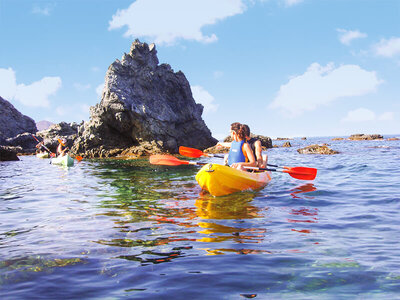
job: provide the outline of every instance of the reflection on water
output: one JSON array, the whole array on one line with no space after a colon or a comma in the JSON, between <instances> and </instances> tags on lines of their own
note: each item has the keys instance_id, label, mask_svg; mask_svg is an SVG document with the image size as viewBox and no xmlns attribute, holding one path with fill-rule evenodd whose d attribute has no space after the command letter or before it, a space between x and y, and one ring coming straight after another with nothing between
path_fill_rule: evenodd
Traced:
<instances>
[{"instance_id":1,"label":"reflection on water","mask_svg":"<svg viewBox=\"0 0 400 300\"><path fill-rule=\"evenodd\" d=\"M291 195L294 199L298 199L302 198L298 196L298 194L309 193L317 190L313 183L308 183L306 184L305 184L298 186L295 188L290 191L292 191ZM314 197L306 196L303 197L310 199L314 199Z\"/></svg>"}]
</instances>

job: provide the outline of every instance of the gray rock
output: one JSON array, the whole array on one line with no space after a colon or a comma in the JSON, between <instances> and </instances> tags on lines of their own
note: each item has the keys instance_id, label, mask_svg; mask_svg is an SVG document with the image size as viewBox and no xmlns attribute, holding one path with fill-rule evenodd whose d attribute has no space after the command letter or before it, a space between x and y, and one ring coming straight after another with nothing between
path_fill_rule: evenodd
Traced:
<instances>
[{"instance_id":1,"label":"gray rock","mask_svg":"<svg viewBox=\"0 0 400 300\"><path fill-rule=\"evenodd\" d=\"M37 142L33 137L31 133L26 132L21 134L20 134L15 137L6 139L8 145L15 147L20 147L19 153L30 154L31 154L35 153L37 149L36 148Z\"/></svg>"},{"instance_id":2,"label":"gray rock","mask_svg":"<svg viewBox=\"0 0 400 300\"><path fill-rule=\"evenodd\" d=\"M9 102L1 97L0 98L0 144L7 145L7 139L16 137L18 135L26 132L31 133L36 133L37 129L34 120L29 117L22 114Z\"/></svg>"},{"instance_id":3,"label":"gray rock","mask_svg":"<svg viewBox=\"0 0 400 300\"><path fill-rule=\"evenodd\" d=\"M136 148L147 149L148 147L139 147L143 142L153 147L148 153L166 151L176 154L180 145L202 149L215 145L218 141L212 137L210 132L201 117L203 110L203 106L194 102L189 83L182 72L174 72L168 64L159 64L154 43L150 45L136 41L131 46L130 53L124 54L121 60L117 60L110 65L105 78L105 86L102 93L102 99L100 103L91 108L91 119L80 127L72 151L76 153L81 153L91 157L117 155L130 148L133 154Z\"/></svg>"},{"instance_id":4,"label":"gray rock","mask_svg":"<svg viewBox=\"0 0 400 300\"><path fill-rule=\"evenodd\" d=\"M379 134L353 134L347 139L352 140L383 140L383 136Z\"/></svg>"},{"instance_id":5,"label":"gray rock","mask_svg":"<svg viewBox=\"0 0 400 300\"><path fill-rule=\"evenodd\" d=\"M0 146L0 161L19 161L19 159L16 152L22 148L18 148L9 146Z\"/></svg>"},{"instance_id":6,"label":"gray rock","mask_svg":"<svg viewBox=\"0 0 400 300\"><path fill-rule=\"evenodd\" d=\"M323 145L314 144L297 150L299 154L319 154L328 155L339 154L339 152L331 149L325 144Z\"/></svg>"}]
</instances>

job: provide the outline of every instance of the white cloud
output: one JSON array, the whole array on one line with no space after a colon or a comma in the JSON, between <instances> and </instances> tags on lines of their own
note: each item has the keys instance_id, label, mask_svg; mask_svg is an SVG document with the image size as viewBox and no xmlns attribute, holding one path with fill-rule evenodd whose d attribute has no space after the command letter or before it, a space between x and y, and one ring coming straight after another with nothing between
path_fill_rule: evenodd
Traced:
<instances>
[{"instance_id":1,"label":"white cloud","mask_svg":"<svg viewBox=\"0 0 400 300\"><path fill-rule=\"evenodd\" d=\"M353 110L348 112L347 116L343 119L341 120L344 122L359 122L372 121L376 119L376 116L374 112L368 109L364 108L359 108L355 110Z\"/></svg>"},{"instance_id":2,"label":"white cloud","mask_svg":"<svg viewBox=\"0 0 400 300\"><path fill-rule=\"evenodd\" d=\"M62 84L61 82L61 78L57 77L45 77L29 85L21 84L17 85L17 90L15 95L15 99L27 106L31 106L48 107L50 103L48 97L55 94Z\"/></svg>"},{"instance_id":3,"label":"white cloud","mask_svg":"<svg viewBox=\"0 0 400 300\"><path fill-rule=\"evenodd\" d=\"M32 10L32 13L45 16L49 16L55 5L53 4L49 4L45 6L41 6L35 5Z\"/></svg>"},{"instance_id":4,"label":"white cloud","mask_svg":"<svg viewBox=\"0 0 400 300\"><path fill-rule=\"evenodd\" d=\"M337 68L331 63L324 67L316 63L312 63L304 74L297 76L291 78L288 83L281 86L278 94L268 107L280 109L289 117L293 117L301 114L306 111L312 111L322 105L327 105L339 98L364 95L375 91L378 85L384 81L378 79L376 73L372 71L366 71L356 65L343 65Z\"/></svg>"},{"instance_id":5,"label":"white cloud","mask_svg":"<svg viewBox=\"0 0 400 300\"><path fill-rule=\"evenodd\" d=\"M127 26L127 30L123 36L135 38L146 37L151 39L157 44L171 44L180 39L194 40L199 42L208 43L216 41L218 37L214 34L208 35L203 34L202 29L204 26L214 24L228 17L243 13L246 8L242 0L181 0L137 0L126 9L118 10L109 23L109 30L121 28Z\"/></svg>"},{"instance_id":6,"label":"white cloud","mask_svg":"<svg viewBox=\"0 0 400 300\"><path fill-rule=\"evenodd\" d=\"M394 115L393 112L386 112L382 114L377 116L374 112L368 109L364 108L359 108L348 112L345 118L342 119L342 122L354 122L352 123L358 122L379 121L389 121L393 120Z\"/></svg>"},{"instance_id":7,"label":"white cloud","mask_svg":"<svg viewBox=\"0 0 400 300\"><path fill-rule=\"evenodd\" d=\"M218 104L214 104L214 97L206 91L203 87L199 86L191 86L192 93L194 98L196 102L202 104L204 107L204 113L216 112L218 108Z\"/></svg>"},{"instance_id":8,"label":"white cloud","mask_svg":"<svg viewBox=\"0 0 400 300\"><path fill-rule=\"evenodd\" d=\"M15 96L17 86L15 72L10 68L6 69L0 68L0 96L7 100L12 100Z\"/></svg>"},{"instance_id":9,"label":"white cloud","mask_svg":"<svg viewBox=\"0 0 400 300\"><path fill-rule=\"evenodd\" d=\"M378 115L378 120L383 121L389 121L394 120L394 113L392 112L386 112L384 113L379 116Z\"/></svg>"},{"instance_id":10,"label":"white cloud","mask_svg":"<svg viewBox=\"0 0 400 300\"><path fill-rule=\"evenodd\" d=\"M54 95L62 85L61 77L45 77L40 80L28 85L16 83L16 77L15 73L11 68L5 69L0 69L0 95L9 101L16 100L27 106L38 107L49 107L49 96Z\"/></svg>"},{"instance_id":11,"label":"white cloud","mask_svg":"<svg viewBox=\"0 0 400 300\"><path fill-rule=\"evenodd\" d=\"M290 6L292 6L300 3L304 1L302 0L284 0L285 5L289 7Z\"/></svg>"},{"instance_id":12,"label":"white cloud","mask_svg":"<svg viewBox=\"0 0 400 300\"><path fill-rule=\"evenodd\" d=\"M384 39L383 39L377 44L373 46L376 55L380 56L389 57L393 57L400 54L400 38L393 37L388 40Z\"/></svg>"},{"instance_id":13,"label":"white cloud","mask_svg":"<svg viewBox=\"0 0 400 300\"><path fill-rule=\"evenodd\" d=\"M365 38L367 37L367 34L361 32L357 30L351 31L353 30L338 29L336 30L340 33L339 35L339 39L342 44L349 45L354 39Z\"/></svg>"},{"instance_id":14,"label":"white cloud","mask_svg":"<svg viewBox=\"0 0 400 300\"><path fill-rule=\"evenodd\" d=\"M91 85L89 84L74 83L73 86L74 86L76 90L81 91L85 91L91 88Z\"/></svg>"}]
</instances>

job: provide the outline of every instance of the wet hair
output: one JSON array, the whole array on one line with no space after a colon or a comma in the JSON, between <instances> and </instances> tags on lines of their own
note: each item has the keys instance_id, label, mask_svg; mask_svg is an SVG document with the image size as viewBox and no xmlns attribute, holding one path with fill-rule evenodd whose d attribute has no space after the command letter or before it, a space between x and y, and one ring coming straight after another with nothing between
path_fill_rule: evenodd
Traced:
<instances>
[{"instance_id":1,"label":"wet hair","mask_svg":"<svg viewBox=\"0 0 400 300\"><path fill-rule=\"evenodd\" d=\"M243 123L243 127L245 134L246 138L247 136L250 137L250 129L248 125L244 124Z\"/></svg>"},{"instance_id":2,"label":"wet hair","mask_svg":"<svg viewBox=\"0 0 400 300\"><path fill-rule=\"evenodd\" d=\"M246 137L245 132L244 125L239 123L240 122L236 122L231 124L231 130L235 132L238 136L239 138L243 140Z\"/></svg>"}]
</instances>

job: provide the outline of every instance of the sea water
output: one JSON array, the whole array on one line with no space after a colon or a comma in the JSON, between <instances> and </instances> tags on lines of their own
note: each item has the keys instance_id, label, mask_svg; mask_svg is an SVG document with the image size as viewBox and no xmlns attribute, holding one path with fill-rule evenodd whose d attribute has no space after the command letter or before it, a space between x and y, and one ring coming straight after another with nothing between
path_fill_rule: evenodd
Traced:
<instances>
[{"instance_id":1,"label":"sea water","mask_svg":"<svg viewBox=\"0 0 400 300\"><path fill-rule=\"evenodd\" d=\"M292 148L268 149L269 162L276 165L316 167L319 171L314 181L297 180L286 174L274 172L272 182L262 190L245 192L215 198L201 191L194 178L199 167L186 165L173 167L150 165L147 159L131 160L84 160L69 169L51 165L48 160L24 155L19 162L0 162L0 299L120 299L242 299L247 298L270 299L371 299L400 298L400 141L335 141L328 137L291 140ZM336 155L300 155L296 149L315 143L328 143L329 147L341 153ZM199 161L221 163L219 158L204 158Z\"/></svg>"}]
</instances>

